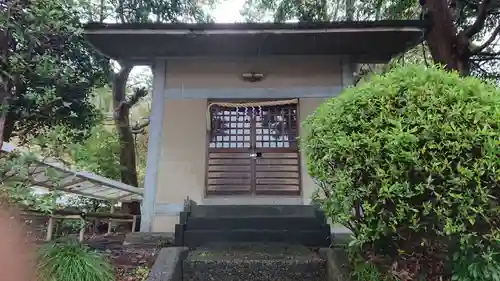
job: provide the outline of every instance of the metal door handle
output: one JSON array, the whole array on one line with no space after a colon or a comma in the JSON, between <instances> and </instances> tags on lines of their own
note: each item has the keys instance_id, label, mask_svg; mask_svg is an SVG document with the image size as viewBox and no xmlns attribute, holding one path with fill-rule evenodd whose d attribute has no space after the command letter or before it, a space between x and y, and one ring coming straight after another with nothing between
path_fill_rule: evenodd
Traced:
<instances>
[{"instance_id":1,"label":"metal door handle","mask_svg":"<svg viewBox=\"0 0 500 281\"><path fill-rule=\"evenodd\" d=\"M262 154L261 152L255 152L257 153L252 153L251 152L250 157L255 158L259 158L263 155Z\"/></svg>"}]
</instances>

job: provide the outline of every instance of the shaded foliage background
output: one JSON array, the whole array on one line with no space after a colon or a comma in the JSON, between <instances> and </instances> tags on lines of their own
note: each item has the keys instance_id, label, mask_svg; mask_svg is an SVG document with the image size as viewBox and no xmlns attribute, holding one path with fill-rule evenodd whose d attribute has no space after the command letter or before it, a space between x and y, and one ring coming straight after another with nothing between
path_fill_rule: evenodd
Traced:
<instances>
[{"instance_id":1,"label":"shaded foliage background","mask_svg":"<svg viewBox=\"0 0 500 281\"><path fill-rule=\"evenodd\" d=\"M8 16L6 11L2 10L2 25L9 38L9 46L3 69L9 76L8 89L10 97L3 139L8 141L12 135L24 140L29 137L37 136L41 130L57 125L63 125L76 130L80 138L85 136L85 130L92 128L101 118L100 114L89 98L95 88L108 83L110 70L109 62L85 41L82 34L81 14L64 0L42 0L38 1L12 1L10 6L3 7L11 12Z\"/></svg>"}]
</instances>

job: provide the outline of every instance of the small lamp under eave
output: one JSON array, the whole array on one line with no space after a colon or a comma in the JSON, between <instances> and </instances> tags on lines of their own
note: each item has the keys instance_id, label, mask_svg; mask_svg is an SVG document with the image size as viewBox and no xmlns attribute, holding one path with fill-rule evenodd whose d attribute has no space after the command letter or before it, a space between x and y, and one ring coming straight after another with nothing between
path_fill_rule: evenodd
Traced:
<instances>
[{"instance_id":1,"label":"small lamp under eave","mask_svg":"<svg viewBox=\"0 0 500 281\"><path fill-rule=\"evenodd\" d=\"M248 72L250 73L244 73L242 74L242 78L245 82L249 82L253 83L262 81L265 77L264 74L260 73L252 72Z\"/></svg>"}]
</instances>

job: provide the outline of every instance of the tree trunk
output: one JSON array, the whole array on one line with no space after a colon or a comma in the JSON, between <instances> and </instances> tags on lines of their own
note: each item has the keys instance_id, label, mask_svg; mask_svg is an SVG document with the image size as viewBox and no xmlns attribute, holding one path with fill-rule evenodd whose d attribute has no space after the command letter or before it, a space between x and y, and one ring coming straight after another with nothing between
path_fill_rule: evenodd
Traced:
<instances>
[{"instance_id":1,"label":"tree trunk","mask_svg":"<svg viewBox=\"0 0 500 281\"><path fill-rule=\"evenodd\" d=\"M115 110L115 122L121 146L120 155L120 164L123 169L121 173L121 181L126 184L138 187L138 182L136 162L135 151L135 145L132 130L131 130L129 117L130 113L130 107L127 103L126 96L126 82L133 67L124 63L119 72L113 78L113 98ZM140 203L138 202L123 203L123 210L128 213L136 215L140 215Z\"/></svg>"},{"instance_id":2,"label":"tree trunk","mask_svg":"<svg viewBox=\"0 0 500 281\"><path fill-rule=\"evenodd\" d=\"M8 102L9 96L8 88L5 86L3 84L0 90L0 142L1 140L0 148L0 150L3 145L4 137L7 134L3 133L7 130L5 130L9 104ZM0 82L3 83L4 79L3 80L3 76Z\"/></svg>"},{"instance_id":3,"label":"tree trunk","mask_svg":"<svg viewBox=\"0 0 500 281\"><path fill-rule=\"evenodd\" d=\"M426 36L427 43L434 62L444 65L446 69L458 71L463 76L469 75L470 71L470 66L469 61L471 54L469 48L469 41L467 37L461 33L459 34L454 24L450 8L448 6L448 1L444 0L426 0L425 7L427 11L426 17L431 21L431 27Z\"/></svg>"},{"instance_id":4,"label":"tree trunk","mask_svg":"<svg viewBox=\"0 0 500 281\"><path fill-rule=\"evenodd\" d=\"M14 129L16 118L16 116L13 111L9 109L6 115L5 121L3 129L3 135L2 137L4 142L8 142L12 136ZM11 104L10 107L12 106Z\"/></svg>"},{"instance_id":5,"label":"tree trunk","mask_svg":"<svg viewBox=\"0 0 500 281\"><path fill-rule=\"evenodd\" d=\"M0 31L0 95L0 142L0 149L3 144L5 123L6 123L7 116L9 104L9 99L11 96L11 78L7 75L11 75L7 72L9 71L7 67L8 63L10 37L8 32L7 27L3 27Z\"/></svg>"}]
</instances>

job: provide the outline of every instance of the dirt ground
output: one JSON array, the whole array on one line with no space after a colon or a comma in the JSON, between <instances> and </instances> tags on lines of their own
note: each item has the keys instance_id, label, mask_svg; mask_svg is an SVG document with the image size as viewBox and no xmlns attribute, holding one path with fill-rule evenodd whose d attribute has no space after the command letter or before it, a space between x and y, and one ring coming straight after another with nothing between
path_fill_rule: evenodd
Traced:
<instances>
[{"instance_id":1,"label":"dirt ground","mask_svg":"<svg viewBox=\"0 0 500 281\"><path fill-rule=\"evenodd\" d=\"M111 261L115 268L117 277L116 280L119 281L144 281L155 260L156 256L156 249L144 249L125 248L121 249L117 249L109 250L107 253Z\"/></svg>"},{"instance_id":2,"label":"dirt ground","mask_svg":"<svg viewBox=\"0 0 500 281\"><path fill-rule=\"evenodd\" d=\"M156 248L142 248L126 246L122 245L125 235L123 234L114 234L111 236L106 236L102 235L98 236L87 237L86 242L87 245L101 252L107 256L115 268L117 276L117 281L145 281L146 277L156 258L158 251Z\"/></svg>"},{"instance_id":3,"label":"dirt ground","mask_svg":"<svg viewBox=\"0 0 500 281\"><path fill-rule=\"evenodd\" d=\"M26 218L17 216L17 213L6 212L0 209L0 222L2 226L0 229L0 260L9 261L0 263L0 272L9 272L13 275L2 275L2 281L19 281L32 280L33 271L26 271L26 268L35 268L34 264L31 266L27 264L33 260L36 248L46 243L45 239L46 235L46 219L40 220L36 218L29 218L29 224ZM116 272L116 281L145 281L150 269L155 261L158 249L154 248L125 246L123 244L125 233L114 233L110 235L101 234L93 235L85 235L84 244L102 253L107 257L114 267ZM71 234L68 236L78 240L78 234ZM14 250L16 247L20 249L25 249L20 251ZM27 237L29 243L26 243L25 237ZM1 256L5 254L9 258ZM10 227L3 227L10 224ZM17 217L21 219L12 219Z\"/></svg>"}]
</instances>

